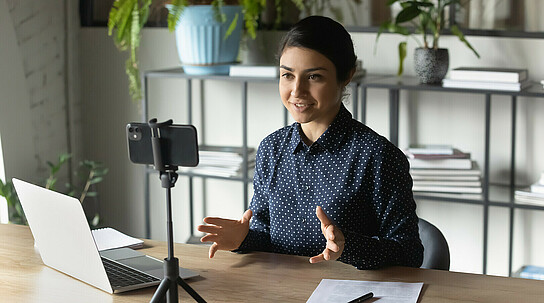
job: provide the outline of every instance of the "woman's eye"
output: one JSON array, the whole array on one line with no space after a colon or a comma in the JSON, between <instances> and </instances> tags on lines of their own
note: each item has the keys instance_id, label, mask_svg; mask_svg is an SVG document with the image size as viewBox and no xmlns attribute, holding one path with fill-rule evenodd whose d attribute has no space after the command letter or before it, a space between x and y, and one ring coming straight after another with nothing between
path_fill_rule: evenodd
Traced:
<instances>
[{"instance_id":1,"label":"woman's eye","mask_svg":"<svg viewBox=\"0 0 544 303\"><path fill-rule=\"evenodd\" d=\"M293 77L293 75L289 73L285 73L281 75L283 78L288 79L292 79Z\"/></svg>"},{"instance_id":2,"label":"woman's eye","mask_svg":"<svg viewBox=\"0 0 544 303\"><path fill-rule=\"evenodd\" d=\"M321 77L321 75L317 74L312 74L307 77L311 80L319 80Z\"/></svg>"}]
</instances>

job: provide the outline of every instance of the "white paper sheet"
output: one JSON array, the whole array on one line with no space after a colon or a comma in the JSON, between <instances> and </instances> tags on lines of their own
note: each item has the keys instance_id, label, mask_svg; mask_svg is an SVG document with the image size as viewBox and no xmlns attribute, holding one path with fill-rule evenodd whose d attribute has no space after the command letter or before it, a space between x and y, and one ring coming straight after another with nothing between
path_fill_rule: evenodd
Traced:
<instances>
[{"instance_id":1,"label":"white paper sheet","mask_svg":"<svg viewBox=\"0 0 544 303\"><path fill-rule=\"evenodd\" d=\"M92 230L92 234L98 249L100 251L111 249L124 247L135 248L141 248L143 245L143 241L139 239L131 237L112 228L108 227L104 228Z\"/></svg>"},{"instance_id":2,"label":"white paper sheet","mask_svg":"<svg viewBox=\"0 0 544 303\"><path fill-rule=\"evenodd\" d=\"M389 302L400 303L417 303L418 298L424 282L419 283L385 282L348 280L341 280L323 279L314 291L306 303L342 303L346 303L367 293L372 292L375 296L367 302L376 302L385 303Z\"/></svg>"}]
</instances>

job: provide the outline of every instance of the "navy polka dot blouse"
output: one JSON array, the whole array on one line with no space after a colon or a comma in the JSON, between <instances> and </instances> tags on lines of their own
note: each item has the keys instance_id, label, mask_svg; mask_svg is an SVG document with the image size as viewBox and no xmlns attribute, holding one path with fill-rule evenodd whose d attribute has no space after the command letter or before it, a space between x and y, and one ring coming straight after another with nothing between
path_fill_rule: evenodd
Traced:
<instances>
[{"instance_id":1,"label":"navy polka dot blouse","mask_svg":"<svg viewBox=\"0 0 544 303\"><path fill-rule=\"evenodd\" d=\"M401 151L386 139L363 124L353 119L351 113L341 104L341 109L328 129L309 147L302 141L300 124L296 123L278 130L268 136L261 142L257 154L254 181L254 194L250 207L253 212L249 233L237 251L255 250L309 256L321 254L327 244L320 228L320 222L315 213L316 206L320 205L328 216L342 231L345 237L345 247L339 260L361 269L377 268L389 265L420 266L423 258L423 250L418 231L418 218L415 212L416 207L411 190L412 186L408 162Z\"/></svg>"}]
</instances>

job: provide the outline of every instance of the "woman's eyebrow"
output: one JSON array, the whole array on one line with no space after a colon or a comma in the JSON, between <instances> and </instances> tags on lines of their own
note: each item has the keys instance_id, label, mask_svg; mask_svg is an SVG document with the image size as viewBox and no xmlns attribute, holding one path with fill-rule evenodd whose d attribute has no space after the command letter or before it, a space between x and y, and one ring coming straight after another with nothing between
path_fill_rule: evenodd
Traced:
<instances>
[{"instance_id":1,"label":"woman's eyebrow","mask_svg":"<svg viewBox=\"0 0 544 303\"><path fill-rule=\"evenodd\" d=\"M319 70L322 70L327 71L327 69L323 67L314 67L316 68L312 68L306 69L303 71L306 73L311 72ZM280 68L287 70L291 72L295 71L294 70L293 68L288 67L284 65L280 65Z\"/></svg>"}]
</instances>

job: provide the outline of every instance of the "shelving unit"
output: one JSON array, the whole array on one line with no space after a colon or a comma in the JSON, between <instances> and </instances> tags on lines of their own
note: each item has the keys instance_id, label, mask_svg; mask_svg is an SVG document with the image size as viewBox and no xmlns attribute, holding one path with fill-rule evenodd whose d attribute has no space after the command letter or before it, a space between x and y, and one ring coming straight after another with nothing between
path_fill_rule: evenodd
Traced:
<instances>
[{"instance_id":1,"label":"shelving unit","mask_svg":"<svg viewBox=\"0 0 544 303\"><path fill-rule=\"evenodd\" d=\"M244 209L249 208L249 185L252 181L252 177L248 173L248 149L247 140L248 136L247 115L248 91L248 84L261 82L270 83L277 83L280 79L268 77L232 77L225 75L209 75L201 76L184 74L181 68L170 69L144 72L142 82L143 82L144 96L142 100L142 121L147 122L149 119L149 91L148 80L152 78L174 78L185 79L187 82L187 123L192 124L193 119L192 115L193 103L192 80L201 80L201 84L205 80L217 80L233 82L238 84L241 90L242 136L243 164L241 176L224 178L226 177L203 175L187 172L178 172L179 175L187 176L189 179L189 190L190 234L193 235L194 231L193 209L194 205L193 178L197 177L205 179L211 178L242 182L244 195L243 204ZM149 175L157 172L149 167L145 169L144 187L145 219L146 237L149 238L151 234L150 209L150 204ZM353 104L354 118L357 118L359 93L359 84L363 77L355 80L351 83ZM203 123L199 130L201 137L199 144L207 144L204 136L205 132L205 123ZM283 120L285 126L288 122L288 112L284 108L283 115ZM195 237L191 236L187 243L200 243ZM202 98L203 85L200 86L200 105L204 101ZM205 197L203 203L206 204Z\"/></svg>"},{"instance_id":2,"label":"shelving unit","mask_svg":"<svg viewBox=\"0 0 544 303\"><path fill-rule=\"evenodd\" d=\"M514 198L516 165L515 161L516 153L515 145L516 141L516 129L517 97L529 97L544 98L544 90L540 84L535 83L531 86L519 92L512 92L493 90L484 90L453 88L445 88L439 85L420 84L417 77L403 77L390 76L386 77L376 77L363 80L360 84L362 92L361 107L366 109L366 92L368 88L387 89L389 93L390 110L389 114L390 124L390 141L398 146L399 130L399 103L401 90L422 91L437 91L445 93L466 93L483 95L485 99L485 136L484 140L485 148L484 163L482 181L483 193L481 199L468 199L450 198L427 195L414 194L414 199L429 200L447 202L476 204L483 206L483 273L486 274L487 270L489 207L494 206L509 208L509 265L508 270L510 277L513 273L512 265L514 213L515 209L544 210L544 207L531 205L516 204ZM489 184L489 175L491 104L493 94L511 96L511 150L509 186L494 186ZM364 112L362 119L364 124Z\"/></svg>"}]
</instances>

